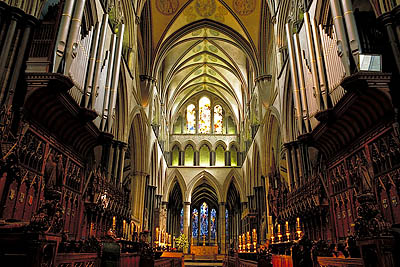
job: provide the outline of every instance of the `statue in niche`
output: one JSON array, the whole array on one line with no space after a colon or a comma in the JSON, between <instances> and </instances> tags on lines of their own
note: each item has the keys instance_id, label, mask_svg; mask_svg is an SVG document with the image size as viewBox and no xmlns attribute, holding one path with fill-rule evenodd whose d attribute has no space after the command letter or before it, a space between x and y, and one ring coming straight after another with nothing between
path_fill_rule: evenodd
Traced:
<instances>
[{"instance_id":1,"label":"statue in niche","mask_svg":"<svg viewBox=\"0 0 400 267\"><path fill-rule=\"evenodd\" d=\"M55 160L54 154L51 152L49 152L49 155L45 166L44 177L46 189L53 189L56 187L57 179L57 164Z\"/></svg>"},{"instance_id":2,"label":"statue in niche","mask_svg":"<svg viewBox=\"0 0 400 267\"><path fill-rule=\"evenodd\" d=\"M372 176L369 170L367 165L364 163L362 157L357 154L353 157L352 161L352 165L354 169L356 176L356 181L355 181L357 186L356 189L358 194L362 194L373 191L372 190Z\"/></svg>"},{"instance_id":3,"label":"statue in niche","mask_svg":"<svg viewBox=\"0 0 400 267\"><path fill-rule=\"evenodd\" d=\"M59 154L57 157L56 174L57 175L56 180L56 185L59 187L63 185L64 171L63 161L62 154Z\"/></svg>"}]
</instances>

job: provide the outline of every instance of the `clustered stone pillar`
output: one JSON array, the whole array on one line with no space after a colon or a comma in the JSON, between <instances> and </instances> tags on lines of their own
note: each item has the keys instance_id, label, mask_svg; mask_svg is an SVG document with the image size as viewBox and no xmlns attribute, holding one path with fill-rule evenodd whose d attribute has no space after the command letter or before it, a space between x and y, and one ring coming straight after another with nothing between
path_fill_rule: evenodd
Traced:
<instances>
[{"instance_id":1,"label":"clustered stone pillar","mask_svg":"<svg viewBox=\"0 0 400 267\"><path fill-rule=\"evenodd\" d=\"M225 204L224 202L220 202L219 205L219 225L218 229L220 241L219 243L220 245L220 253L222 254L226 254L226 219L225 221L226 211Z\"/></svg>"}]
</instances>

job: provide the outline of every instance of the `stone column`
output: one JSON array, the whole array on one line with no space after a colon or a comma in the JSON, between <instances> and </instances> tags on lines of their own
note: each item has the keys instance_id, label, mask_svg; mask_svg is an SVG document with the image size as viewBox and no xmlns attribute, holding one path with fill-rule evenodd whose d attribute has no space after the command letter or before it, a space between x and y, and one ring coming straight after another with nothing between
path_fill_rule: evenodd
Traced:
<instances>
[{"instance_id":1,"label":"stone column","mask_svg":"<svg viewBox=\"0 0 400 267\"><path fill-rule=\"evenodd\" d=\"M190 208L191 203L189 202L184 202L183 213L183 233L188 237L189 243L190 241L189 231L190 221Z\"/></svg>"},{"instance_id":2,"label":"stone column","mask_svg":"<svg viewBox=\"0 0 400 267\"><path fill-rule=\"evenodd\" d=\"M199 166L200 164L200 152L198 151L194 151L194 166Z\"/></svg>"},{"instance_id":3,"label":"stone column","mask_svg":"<svg viewBox=\"0 0 400 267\"><path fill-rule=\"evenodd\" d=\"M132 176L131 189L131 193L132 213L134 220L134 221L138 222L143 223L144 199L145 199L146 177L148 174L141 172L133 172Z\"/></svg>"},{"instance_id":4,"label":"stone column","mask_svg":"<svg viewBox=\"0 0 400 267\"><path fill-rule=\"evenodd\" d=\"M210 154L210 166L215 166L216 160L216 153L215 151L211 151Z\"/></svg>"},{"instance_id":5,"label":"stone column","mask_svg":"<svg viewBox=\"0 0 400 267\"><path fill-rule=\"evenodd\" d=\"M125 157L127 146L127 144L123 142L120 142L120 151L119 160L118 175L116 178L118 183L122 186L123 180Z\"/></svg>"},{"instance_id":6,"label":"stone column","mask_svg":"<svg viewBox=\"0 0 400 267\"><path fill-rule=\"evenodd\" d=\"M113 184L117 184L117 177L119 164L120 154L121 148L119 140L114 143L114 147L115 155L114 162L112 168L112 177L113 181L112 182Z\"/></svg>"},{"instance_id":7,"label":"stone column","mask_svg":"<svg viewBox=\"0 0 400 267\"><path fill-rule=\"evenodd\" d=\"M113 140L109 146L109 154L107 168L107 180L110 181L111 179L113 165L114 157L114 142Z\"/></svg>"},{"instance_id":8,"label":"stone column","mask_svg":"<svg viewBox=\"0 0 400 267\"><path fill-rule=\"evenodd\" d=\"M178 165L180 166L184 166L185 162L185 160L184 151L179 151L179 160Z\"/></svg>"},{"instance_id":9,"label":"stone column","mask_svg":"<svg viewBox=\"0 0 400 267\"><path fill-rule=\"evenodd\" d=\"M218 223L219 221L218 233L220 237L220 243L219 241L220 247L220 253L222 254L226 254L226 226L225 215L226 209L225 204L224 202L220 202L219 205L219 216Z\"/></svg>"},{"instance_id":10,"label":"stone column","mask_svg":"<svg viewBox=\"0 0 400 267\"><path fill-rule=\"evenodd\" d=\"M225 166L231 166L231 152L229 151L225 151Z\"/></svg>"}]
</instances>

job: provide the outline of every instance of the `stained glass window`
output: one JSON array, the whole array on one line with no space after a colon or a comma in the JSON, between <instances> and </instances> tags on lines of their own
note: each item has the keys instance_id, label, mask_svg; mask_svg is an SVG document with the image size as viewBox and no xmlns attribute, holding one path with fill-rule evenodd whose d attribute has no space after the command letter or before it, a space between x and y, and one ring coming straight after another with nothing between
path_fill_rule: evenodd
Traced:
<instances>
[{"instance_id":1,"label":"stained glass window","mask_svg":"<svg viewBox=\"0 0 400 267\"><path fill-rule=\"evenodd\" d=\"M217 210L213 209L211 211L211 218L210 222L211 226L210 224L211 230L211 238L214 239L216 238L216 211Z\"/></svg>"},{"instance_id":2,"label":"stained glass window","mask_svg":"<svg viewBox=\"0 0 400 267\"><path fill-rule=\"evenodd\" d=\"M226 225L226 233L227 237L229 234L229 230L228 225L229 227L228 220L229 222L228 217L228 209L226 209L225 217L226 223L225 221Z\"/></svg>"},{"instance_id":3,"label":"stained glass window","mask_svg":"<svg viewBox=\"0 0 400 267\"><path fill-rule=\"evenodd\" d=\"M182 235L183 233L183 222L184 212L182 207L180 215L180 231Z\"/></svg>"},{"instance_id":4,"label":"stained glass window","mask_svg":"<svg viewBox=\"0 0 400 267\"><path fill-rule=\"evenodd\" d=\"M202 133L210 133L211 127L211 107L210 100L209 98L204 96L199 101L199 132Z\"/></svg>"},{"instance_id":5,"label":"stained glass window","mask_svg":"<svg viewBox=\"0 0 400 267\"><path fill-rule=\"evenodd\" d=\"M192 235L193 237L197 237L198 235L198 210L196 209L194 209L192 213Z\"/></svg>"},{"instance_id":6,"label":"stained glass window","mask_svg":"<svg viewBox=\"0 0 400 267\"><path fill-rule=\"evenodd\" d=\"M187 108L187 132L190 133L195 133L196 119L196 108L194 104L189 104Z\"/></svg>"},{"instance_id":7,"label":"stained glass window","mask_svg":"<svg viewBox=\"0 0 400 267\"><path fill-rule=\"evenodd\" d=\"M216 105L214 108L214 133L218 134L222 134L223 132L223 109L220 105Z\"/></svg>"},{"instance_id":8,"label":"stained glass window","mask_svg":"<svg viewBox=\"0 0 400 267\"><path fill-rule=\"evenodd\" d=\"M204 236L208 236L208 205L204 202L201 207L200 210L200 232L201 236L206 235Z\"/></svg>"}]
</instances>

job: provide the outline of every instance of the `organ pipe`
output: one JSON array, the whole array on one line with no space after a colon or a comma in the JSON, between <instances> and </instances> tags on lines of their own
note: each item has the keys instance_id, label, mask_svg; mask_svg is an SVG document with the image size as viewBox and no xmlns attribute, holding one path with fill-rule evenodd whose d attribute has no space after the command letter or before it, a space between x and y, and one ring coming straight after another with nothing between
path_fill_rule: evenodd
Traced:
<instances>
[{"instance_id":1,"label":"organ pipe","mask_svg":"<svg viewBox=\"0 0 400 267\"><path fill-rule=\"evenodd\" d=\"M294 88L294 96L296 108L296 114L298 126L300 133L303 134L302 120L301 109L301 102L300 97L299 86L297 77L296 72L296 68L294 52L293 45L293 40L291 37L290 25L287 22L286 27L286 32L288 45L289 57L290 64L291 68L291 72L292 80Z\"/></svg>"},{"instance_id":2,"label":"organ pipe","mask_svg":"<svg viewBox=\"0 0 400 267\"><path fill-rule=\"evenodd\" d=\"M102 23L101 32L99 43L96 60L96 65L94 75L93 85L92 89L91 108L94 109L95 107L96 100L97 96L97 88L99 84L99 78L101 70L102 64L103 55L105 43L106 34L107 30L108 18L108 14L104 14Z\"/></svg>"},{"instance_id":3,"label":"organ pipe","mask_svg":"<svg viewBox=\"0 0 400 267\"><path fill-rule=\"evenodd\" d=\"M354 15L351 0L342 0L342 4L343 8L345 22L349 39L350 48L357 67L359 66L359 54L361 53L361 49L359 36L355 18Z\"/></svg>"},{"instance_id":4,"label":"organ pipe","mask_svg":"<svg viewBox=\"0 0 400 267\"><path fill-rule=\"evenodd\" d=\"M88 106L89 99L92 89L91 87L93 79L93 74L95 66L95 57L97 52L99 36L100 31L99 30L99 23L97 22L95 26L94 39L92 43L90 51L89 64L87 73L87 77L86 84L84 88L84 107L87 108Z\"/></svg>"},{"instance_id":5,"label":"organ pipe","mask_svg":"<svg viewBox=\"0 0 400 267\"><path fill-rule=\"evenodd\" d=\"M311 21L311 25L313 36L315 47L317 64L319 76L320 86L322 97L323 103L324 101L324 106L327 110L328 106L328 96L329 94L327 81L326 76L325 68L323 60L323 55L321 45L321 38L319 34L319 32L316 26L315 21L313 18Z\"/></svg>"},{"instance_id":6,"label":"organ pipe","mask_svg":"<svg viewBox=\"0 0 400 267\"><path fill-rule=\"evenodd\" d=\"M121 24L119 30L118 37L118 41L116 49L115 57L115 61L113 71L113 75L110 92L110 98L108 112L108 132L111 132L113 122L112 115L114 109L116 104L116 99L117 95L120 70L121 57L122 51L122 46L124 30L124 24Z\"/></svg>"},{"instance_id":7,"label":"organ pipe","mask_svg":"<svg viewBox=\"0 0 400 267\"><path fill-rule=\"evenodd\" d=\"M58 69L64 53L65 48L69 30L69 26L70 26L73 9L75 2L75 0L66 0L64 4L64 7L61 19L60 21L60 25L56 41L55 54L53 68L53 72L56 72Z\"/></svg>"},{"instance_id":8,"label":"organ pipe","mask_svg":"<svg viewBox=\"0 0 400 267\"><path fill-rule=\"evenodd\" d=\"M318 72L317 68L315 51L312 33L311 30L310 20L308 12L307 11L304 15L305 26L309 52L313 81L315 87L317 106L319 110L323 110L326 108L322 105L321 100L321 90L318 76Z\"/></svg>"},{"instance_id":9,"label":"organ pipe","mask_svg":"<svg viewBox=\"0 0 400 267\"><path fill-rule=\"evenodd\" d=\"M345 65L346 74L350 76L350 65L349 54L348 41L343 20L343 18L339 2L339 0L330 0L330 5L333 19L337 34L337 44L339 56L341 57L344 67Z\"/></svg>"},{"instance_id":10,"label":"organ pipe","mask_svg":"<svg viewBox=\"0 0 400 267\"><path fill-rule=\"evenodd\" d=\"M72 55L75 49L77 49L77 39L79 34L81 23L81 21L83 13L86 0L77 0L71 22L70 30L68 35L68 39L66 47L65 58L65 65L64 74L67 74L71 65L72 61L73 60Z\"/></svg>"},{"instance_id":11,"label":"organ pipe","mask_svg":"<svg viewBox=\"0 0 400 267\"><path fill-rule=\"evenodd\" d=\"M100 130L104 131L105 125L107 119L110 93L110 87L112 78L112 74L114 61L115 53L116 35L112 34L111 42L110 47L110 55L108 63L108 70L106 80L104 98L102 112L102 116L101 121Z\"/></svg>"},{"instance_id":12,"label":"organ pipe","mask_svg":"<svg viewBox=\"0 0 400 267\"><path fill-rule=\"evenodd\" d=\"M301 51L299 38L298 34L295 34L294 37L295 41L294 46L295 44L295 48L297 67L297 72L299 80L301 97L302 107L303 118L304 120L307 132L310 132L309 114L307 100L305 89L305 84L303 68L301 55Z\"/></svg>"},{"instance_id":13,"label":"organ pipe","mask_svg":"<svg viewBox=\"0 0 400 267\"><path fill-rule=\"evenodd\" d=\"M5 38L5 42L3 46L3 48L0 55L0 85L4 84L6 80L4 77L6 68L6 63L8 59L8 54L10 50L12 42L14 39L14 37L17 25L16 17L15 16L11 16L11 22L7 32L7 34ZM2 104L3 100L5 93L6 88L2 86L1 89L0 100Z\"/></svg>"}]
</instances>

